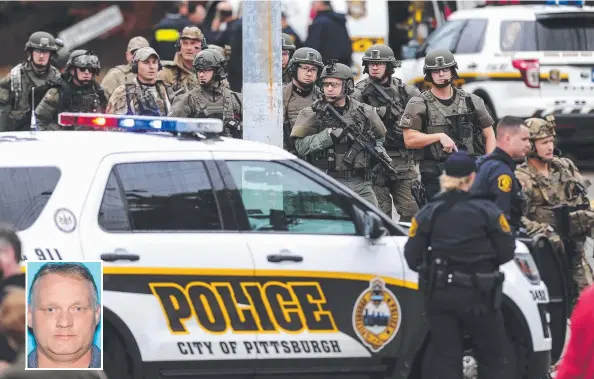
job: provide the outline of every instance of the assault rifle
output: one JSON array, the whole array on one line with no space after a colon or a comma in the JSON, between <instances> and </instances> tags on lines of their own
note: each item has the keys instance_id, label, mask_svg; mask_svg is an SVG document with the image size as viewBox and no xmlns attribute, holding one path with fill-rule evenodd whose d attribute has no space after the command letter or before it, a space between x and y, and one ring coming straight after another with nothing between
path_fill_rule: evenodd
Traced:
<instances>
[{"instance_id":1,"label":"assault rifle","mask_svg":"<svg viewBox=\"0 0 594 379\"><path fill-rule=\"evenodd\" d=\"M388 105L393 116L395 120L399 120L404 113L404 108L384 91L384 89L377 83L371 79L367 82L371 85L367 87L363 94L366 95L370 93L377 93L384 106ZM391 128L397 138L396 142L399 147L405 148L404 139L402 131L398 128ZM372 91L367 91L368 87L372 89Z\"/></svg>"},{"instance_id":2,"label":"assault rifle","mask_svg":"<svg viewBox=\"0 0 594 379\"><path fill-rule=\"evenodd\" d=\"M391 164L391 158L384 152L377 151L374 143L375 137L371 131L366 131L354 124L348 124L336 110L329 103L324 103L321 107L321 111L336 120L343 129L348 138L353 142L353 145L344 157L344 161L348 164L352 165L357 155L364 149L379 163L371 169L375 176L380 175L384 171L393 176L397 177L399 173Z\"/></svg>"}]
</instances>

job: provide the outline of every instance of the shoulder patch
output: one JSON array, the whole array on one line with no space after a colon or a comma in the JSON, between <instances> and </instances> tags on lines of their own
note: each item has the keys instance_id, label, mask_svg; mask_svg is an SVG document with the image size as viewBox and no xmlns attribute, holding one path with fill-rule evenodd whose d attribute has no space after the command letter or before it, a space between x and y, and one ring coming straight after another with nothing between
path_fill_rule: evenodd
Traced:
<instances>
[{"instance_id":1,"label":"shoulder patch","mask_svg":"<svg viewBox=\"0 0 594 379\"><path fill-rule=\"evenodd\" d=\"M418 229L418 223L415 217L412 217L411 222L411 223L408 234L409 238L415 237Z\"/></svg>"},{"instance_id":2,"label":"shoulder patch","mask_svg":"<svg viewBox=\"0 0 594 379\"><path fill-rule=\"evenodd\" d=\"M504 214L500 214L498 221L501 228L504 232L510 233L511 231L510 225L509 224Z\"/></svg>"},{"instance_id":3,"label":"shoulder patch","mask_svg":"<svg viewBox=\"0 0 594 379\"><path fill-rule=\"evenodd\" d=\"M501 174L503 175L499 175L497 179L498 183L498 188L502 191L507 193L511 191L512 187L512 180L510 176L506 174Z\"/></svg>"}]
</instances>

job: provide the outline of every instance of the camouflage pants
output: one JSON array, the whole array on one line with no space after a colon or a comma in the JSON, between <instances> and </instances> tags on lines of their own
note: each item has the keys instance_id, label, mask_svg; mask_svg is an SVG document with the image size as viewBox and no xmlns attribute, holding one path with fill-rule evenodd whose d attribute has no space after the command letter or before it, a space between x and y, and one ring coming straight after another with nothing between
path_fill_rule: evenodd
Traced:
<instances>
[{"instance_id":1,"label":"camouflage pants","mask_svg":"<svg viewBox=\"0 0 594 379\"><path fill-rule=\"evenodd\" d=\"M404 221L409 222L419 209L417 204L411 192L414 179L404 179L390 182L389 182L387 186L372 186L375 193L381 210L391 218L392 218L392 202L394 202L395 207L400 217L400 221Z\"/></svg>"},{"instance_id":2,"label":"camouflage pants","mask_svg":"<svg viewBox=\"0 0 594 379\"><path fill-rule=\"evenodd\" d=\"M336 179L343 184L356 193L375 206L378 207L378 201L372 185L371 181L359 178L354 177L347 179Z\"/></svg>"}]
</instances>

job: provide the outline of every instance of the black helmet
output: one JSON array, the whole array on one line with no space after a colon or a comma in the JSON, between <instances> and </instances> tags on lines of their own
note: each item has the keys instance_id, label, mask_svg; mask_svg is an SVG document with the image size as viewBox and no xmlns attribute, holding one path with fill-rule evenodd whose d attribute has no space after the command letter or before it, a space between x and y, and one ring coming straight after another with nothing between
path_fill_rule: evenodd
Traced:
<instances>
[{"instance_id":1,"label":"black helmet","mask_svg":"<svg viewBox=\"0 0 594 379\"><path fill-rule=\"evenodd\" d=\"M362 59L363 64L364 68L364 73L369 73L368 66L369 62L385 63L387 64L386 69L386 75L391 76L394 72L394 68L401 66L402 62L396 60L393 50L389 46L382 44L376 44L367 49Z\"/></svg>"},{"instance_id":2,"label":"black helmet","mask_svg":"<svg viewBox=\"0 0 594 379\"><path fill-rule=\"evenodd\" d=\"M37 31L31 35L26 43L25 48L26 53L31 50L40 50L53 52L57 52L59 47L56 43L55 38L49 33L41 31Z\"/></svg>"},{"instance_id":3,"label":"black helmet","mask_svg":"<svg viewBox=\"0 0 594 379\"><path fill-rule=\"evenodd\" d=\"M215 69L214 81L220 81L226 78L227 75L225 69L226 64L226 60L224 56L219 52L215 50L206 49L208 50L203 50L196 55L193 61L193 67L195 71L203 70L208 69Z\"/></svg>"},{"instance_id":4,"label":"black helmet","mask_svg":"<svg viewBox=\"0 0 594 379\"><path fill-rule=\"evenodd\" d=\"M82 68L91 68L95 75L99 74L100 68L100 62L98 56L94 52L85 50L74 50L70 55L66 64L65 70L68 70L73 67Z\"/></svg>"},{"instance_id":5,"label":"black helmet","mask_svg":"<svg viewBox=\"0 0 594 379\"><path fill-rule=\"evenodd\" d=\"M423 73L426 75L428 71L440 69L445 68L452 68L457 69L458 67L453 54L449 50L445 49L438 49L430 51L425 58L425 62L423 68Z\"/></svg>"},{"instance_id":6,"label":"black helmet","mask_svg":"<svg viewBox=\"0 0 594 379\"><path fill-rule=\"evenodd\" d=\"M296 50L288 64L288 69L295 72L300 64L309 64L313 65L317 67L321 70L324 66L322 57L320 53L316 50L312 48L307 47L303 47Z\"/></svg>"},{"instance_id":7,"label":"black helmet","mask_svg":"<svg viewBox=\"0 0 594 379\"><path fill-rule=\"evenodd\" d=\"M294 44L293 38L289 35L285 33L281 33L282 45L282 50L296 51L296 47Z\"/></svg>"},{"instance_id":8,"label":"black helmet","mask_svg":"<svg viewBox=\"0 0 594 379\"><path fill-rule=\"evenodd\" d=\"M344 64L338 63L331 59L329 64L325 66L322 72L318 81L318 85L321 89L324 78L335 78L343 80L344 85L343 90L346 95L351 95L354 91L354 77L351 68Z\"/></svg>"}]
</instances>

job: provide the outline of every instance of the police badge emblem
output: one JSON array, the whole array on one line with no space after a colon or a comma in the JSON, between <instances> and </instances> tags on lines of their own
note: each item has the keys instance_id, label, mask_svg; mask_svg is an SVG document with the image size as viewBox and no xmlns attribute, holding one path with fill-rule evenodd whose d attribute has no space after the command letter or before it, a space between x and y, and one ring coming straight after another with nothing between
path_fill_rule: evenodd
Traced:
<instances>
[{"instance_id":1,"label":"police badge emblem","mask_svg":"<svg viewBox=\"0 0 594 379\"><path fill-rule=\"evenodd\" d=\"M561 75L560 70L556 69L552 69L549 73L549 81L556 84L561 82Z\"/></svg>"},{"instance_id":2,"label":"police badge emblem","mask_svg":"<svg viewBox=\"0 0 594 379\"><path fill-rule=\"evenodd\" d=\"M401 307L396 297L386 286L385 281L380 278L375 278L370 281L370 286L360 295L355 304L353 315L353 326L354 330L364 345L374 352L378 352L396 336L401 324Z\"/></svg>"}]
</instances>

